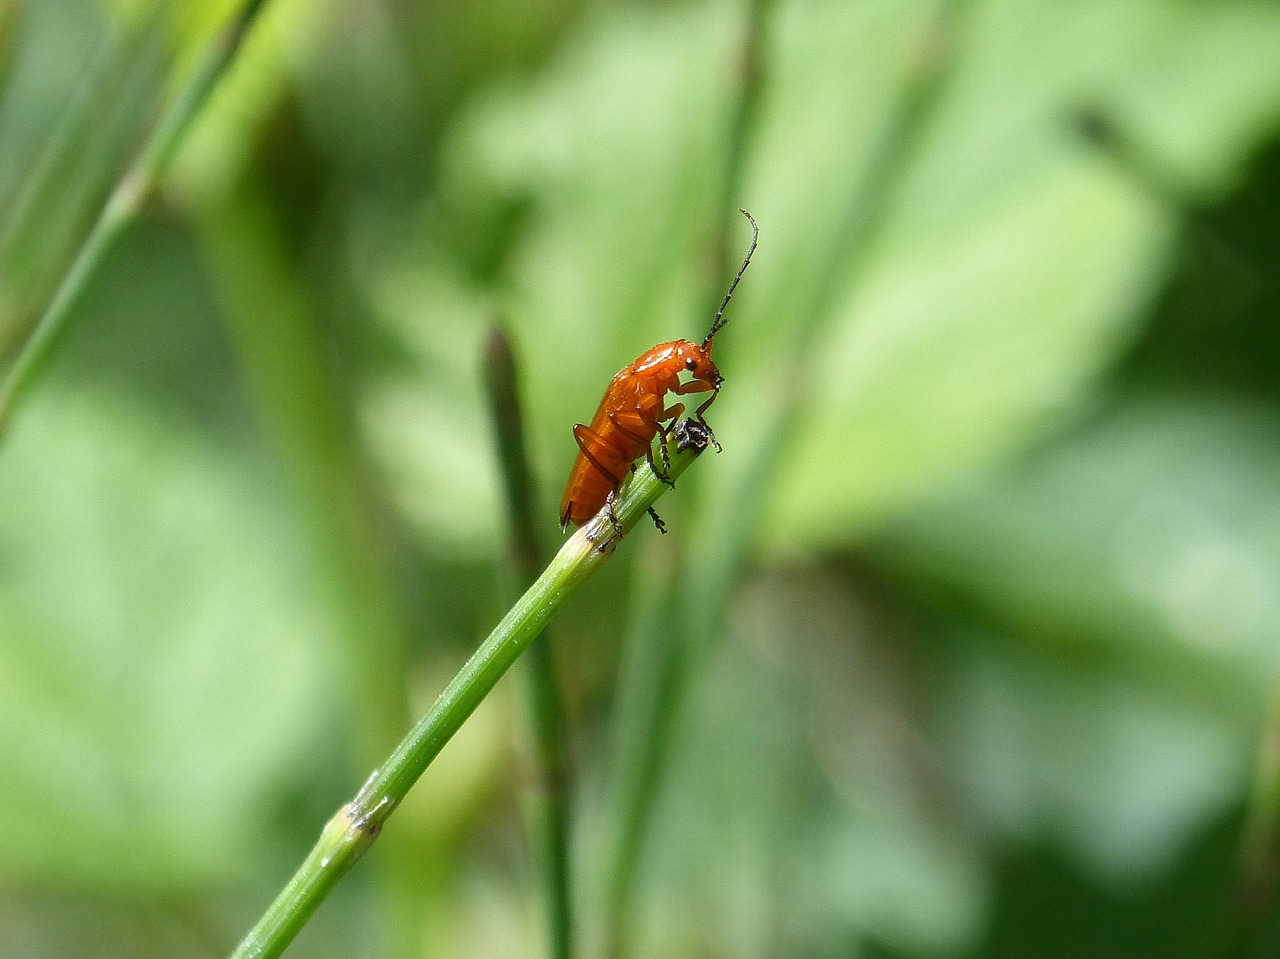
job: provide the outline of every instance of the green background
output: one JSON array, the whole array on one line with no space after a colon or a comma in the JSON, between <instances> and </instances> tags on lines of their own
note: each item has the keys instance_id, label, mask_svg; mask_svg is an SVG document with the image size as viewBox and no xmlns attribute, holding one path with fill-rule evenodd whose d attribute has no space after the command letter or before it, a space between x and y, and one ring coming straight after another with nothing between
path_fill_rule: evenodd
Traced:
<instances>
[{"instance_id":1,"label":"green background","mask_svg":"<svg viewBox=\"0 0 1280 959\"><path fill-rule=\"evenodd\" d=\"M672 534L641 528L554 626L572 734L575 897L583 955L603 950L611 861L637 788L644 830L622 943L636 957L1228 956L1237 926L1237 853L1280 642L1280 11L1263 0L808 0L432 4L411 0L272 0L139 223L111 254L0 444L0 955L19 957L224 955L263 909L332 815L501 616L505 514L480 370L487 329L500 320L513 340L547 545L574 450L570 425L588 419L611 374L657 341L701 338L750 237L739 206L760 222L760 244L715 345L726 386L709 415L725 452L704 458L659 505ZM128 160L235 2L0 0L0 356L11 362ZM289 954L304 956L540 956L544 931L517 800L528 773L518 684L507 680L464 728ZM658 771L636 764L655 728L666 730Z\"/></svg>"}]
</instances>

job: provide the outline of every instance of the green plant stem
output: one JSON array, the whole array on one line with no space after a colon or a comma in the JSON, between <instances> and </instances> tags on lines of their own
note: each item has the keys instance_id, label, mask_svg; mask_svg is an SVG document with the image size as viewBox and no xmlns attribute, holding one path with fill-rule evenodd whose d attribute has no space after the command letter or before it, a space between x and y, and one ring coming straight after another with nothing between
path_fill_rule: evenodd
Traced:
<instances>
[{"instance_id":1,"label":"green plant stem","mask_svg":"<svg viewBox=\"0 0 1280 959\"><path fill-rule=\"evenodd\" d=\"M81 68L81 74L22 184L3 215L0 225L0 256L8 258L16 246L23 238L35 210L47 196L55 191L65 195L67 173L62 163L70 152L75 135L87 116L99 113L90 107L107 84L104 74L109 63L121 55L113 36L109 34L100 39Z\"/></svg>"},{"instance_id":2,"label":"green plant stem","mask_svg":"<svg viewBox=\"0 0 1280 959\"><path fill-rule=\"evenodd\" d=\"M579 587L608 561L621 538L603 511L570 538L542 574L502 620L383 765L374 772L355 797L330 820L304 863L233 954L236 959L279 956L332 888L375 839L387 819L427 767L520 654L542 632L550 618ZM649 470L640 468L625 486L614 509L623 533L630 531L668 487ZM669 442L672 478L678 478L706 447L706 435L687 420L682 422Z\"/></svg>"},{"instance_id":3,"label":"green plant stem","mask_svg":"<svg viewBox=\"0 0 1280 959\"><path fill-rule=\"evenodd\" d=\"M88 287L121 235L137 221L143 206L165 174L183 138L208 97L235 58L251 25L265 4L265 0L249 0L239 13L209 42L188 82L165 110L136 159L127 168L106 199L102 211L0 385L0 432L6 428L15 408L52 353L61 334Z\"/></svg>"},{"instance_id":4,"label":"green plant stem","mask_svg":"<svg viewBox=\"0 0 1280 959\"><path fill-rule=\"evenodd\" d=\"M15 32L14 25L17 19L19 5L17 0L0 0L0 99L2 99L7 87Z\"/></svg>"},{"instance_id":5,"label":"green plant stem","mask_svg":"<svg viewBox=\"0 0 1280 959\"><path fill-rule=\"evenodd\" d=\"M525 802L533 855L541 867L547 917L548 951L552 959L568 959L572 954L572 919L568 841L568 790L569 768L563 705L557 681L551 637L545 633L533 641L527 655L526 698L533 749L532 773ZM544 562L534 514L535 490L525 446L515 362L510 344L501 327L495 325L489 335L485 360L485 376L495 428L509 514L512 592L533 583Z\"/></svg>"},{"instance_id":6,"label":"green plant stem","mask_svg":"<svg viewBox=\"0 0 1280 959\"><path fill-rule=\"evenodd\" d=\"M1273 679L1272 700L1255 761L1254 780L1240 845L1235 908L1234 934L1226 954L1234 959L1275 955L1280 933L1276 920L1280 912L1280 884L1276 881L1280 867L1280 668Z\"/></svg>"}]
</instances>

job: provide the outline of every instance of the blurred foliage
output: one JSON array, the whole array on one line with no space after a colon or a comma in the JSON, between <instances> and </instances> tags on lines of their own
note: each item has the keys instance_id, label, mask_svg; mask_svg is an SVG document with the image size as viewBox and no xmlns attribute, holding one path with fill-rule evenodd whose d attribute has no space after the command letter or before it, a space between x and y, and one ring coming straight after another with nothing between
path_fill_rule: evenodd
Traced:
<instances>
[{"instance_id":1,"label":"blurred foliage","mask_svg":"<svg viewBox=\"0 0 1280 959\"><path fill-rule=\"evenodd\" d=\"M272 0L143 222L105 264L56 359L0 446L0 849L0 955L42 957L225 953L287 877L319 829L500 615L495 567L505 523L479 373L484 331L500 316L512 329L548 534L574 449L568 425L587 418L612 372L657 341L701 337L747 236L730 200L758 218L762 242L716 345L727 384L710 417L724 446L665 500L671 536L640 532L559 623L577 776L575 865L587 953L597 952L614 809L609 774L621 642L669 594L643 595L655 568L691 570L690 599L667 624L675 644L711 636L674 711L677 735L640 866L629 952L638 956L1222 956L1234 910L1234 854L1280 637L1280 336L1280 8L1263 0L973 0L472 4ZM0 0L0 360L11 361L116 179L234 2ZM543 950L513 795L522 776L505 684L440 758L369 856L295 945L296 955L537 955ZM758 12L758 85L743 82L743 50Z\"/></svg>"}]
</instances>

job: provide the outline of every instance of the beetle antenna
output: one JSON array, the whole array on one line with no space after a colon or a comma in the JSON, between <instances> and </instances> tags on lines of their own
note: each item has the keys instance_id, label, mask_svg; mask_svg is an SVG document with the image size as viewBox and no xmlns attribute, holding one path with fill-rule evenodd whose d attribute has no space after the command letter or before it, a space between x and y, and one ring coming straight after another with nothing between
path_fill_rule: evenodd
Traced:
<instances>
[{"instance_id":1,"label":"beetle antenna","mask_svg":"<svg viewBox=\"0 0 1280 959\"><path fill-rule=\"evenodd\" d=\"M709 350L715 335L726 323L723 317L734 291L746 270L756 249L758 240L758 226L750 213L740 208L739 210L749 221L753 231L753 237L749 249L743 262L730 286L728 291L713 321L710 331L704 340L702 346L703 350Z\"/></svg>"}]
</instances>

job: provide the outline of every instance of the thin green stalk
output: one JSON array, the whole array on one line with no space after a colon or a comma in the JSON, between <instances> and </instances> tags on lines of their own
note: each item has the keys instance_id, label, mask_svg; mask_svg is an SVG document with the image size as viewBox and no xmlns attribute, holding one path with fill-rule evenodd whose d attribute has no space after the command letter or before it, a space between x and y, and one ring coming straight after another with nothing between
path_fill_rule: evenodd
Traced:
<instances>
[{"instance_id":1,"label":"thin green stalk","mask_svg":"<svg viewBox=\"0 0 1280 959\"><path fill-rule=\"evenodd\" d=\"M14 358L30 337L35 323L80 253L81 246L100 212L103 193L111 188L123 167L137 152L139 135L152 123L156 92L172 42L162 10L154 9L125 31L106 28L80 67L80 76L4 214L0 237L0 369L12 369Z\"/></svg>"},{"instance_id":2,"label":"thin green stalk","mask_svg":"<svg viewBox=\"0 0 1280 959\"><path fill-rule=\"evenodd\" d=\"M0 97L2 97L7 87L15 32L14 25L17 19L18 7L18 0L0 0Z\"/></svg>"},{"instance_id":3,"label":"thin green stalk","mask_svg":"<svg viewBox=\"0 0 1280 959\"><path fill-rule=\"evenodd\" d=\"M761 437L752 448L753 466L736 474L742 479L737 489L721 489L708 506L703 525L716 531L714 536L692 537L692 549L682 556L681 569L674 578L675 602L665 593L662 615L646 617L656 628L631 639L646 646L646 674L653 676L652 686L632 693L638 699L626 713L632 718L619 730L618 831L606 893L605 954L616 958L625 954L633 889L685 693L720 629L731 584L746 558L755 528L749 518L759 516L780 452L808 398L800 388L834 297L847 293L850 273L859 269L885 222L912 149L930 123L951 71L971 0L945 0L939 6L896 117L848 211L813 299L796 311L797 320L788 355L779 356L772 379L759 383L754 398ZM668 629L662 617L678 617L683 629ZM746 136L733 141L745 145Z\"/></svg>"},{"instance_id":4,"label":"thin green stalk","mask_svg":"<svg viewBox=\"0 0 1280 959\"><path fill-rule=\"evenodd\" d=\"M6 428L16 405L53 352L58 336L65 328L93 278L120 237L137 220L144 205L167 170L183 138L208 97L233 60L252 24L266 0L251 0L209 43L188 82L166 109L135 161L128 167L107 198L99 216L0 386L0 432Z\"/></svg>"},{"instance_id":5,"label":"thin green stalk","mask_svg":"<svg viewBox=\"0 0 1280 959\"><path fill-rule=\"evenodd\" d=\"M1227 953L1233 959L1273 956L1280 941L1280 882L1276 879L1280 873L1280 669L1273 680L1272 701L1256 758L1252 791L1240 845L1235 907L1234 930Z\"/></svg>"},{"instance_id":6,"label":"thin green stalk","mask_svg":"<svg viewBox=\"0 0 1280 959\"><path fill-rule=\"evenodd\" d=\"M100 38L81 69L81 73L54 125L19 189L3 215L0 225L0 255L8 254L24 231L40 201L54 189L65 190L65 184L56 182L61 164L74 144L75 136L90 113L94 97L105 85L104 78L105 68L120 55L114 36L109 33Z\"/></svg>"},{"instance_id":7,"label":"thin green stalk","mask_svg":"<svg viewBox=\"0 0 1280 959\"><path fill-rule=\"evenodd\" d=\"M549 955L554 959L569 959L573 952L568 841L569 814L567 801L569 769L564 711L556 676L551 636L545 635L534 640L527 655L526 696L533 747L533 771L526 798L531 846L541 868L547 917ZM534 517L535 490L526 452L514 357L506 334L496 324L490 332L485 361L485 378L495 425L511 529L510 550L514 589L528 587L545 563Z\"/></svg>"},{"instance_id":8,"label":"thin green stalk","mask_svg":"<svg viewBox=\"0 0 1280 959\"><path fill-rule=\"evenodd\" d=\"M377 837L384 823L435 757L521 653L535 640L552 616L578 588L608 560L622 537L603 510L569 539L545 571L512 608L383 765L374 771L360 791L324 828L317 844L284 889L236 950L233 959L279 956L326 896ZM623 533L632 529L668 487L649 470L638 470L624 487L614 510ZM669 443L672 479L678 478L707 446L707 435L697 424L687 420L681 423Z\"/></svg>"}]
</instances>

